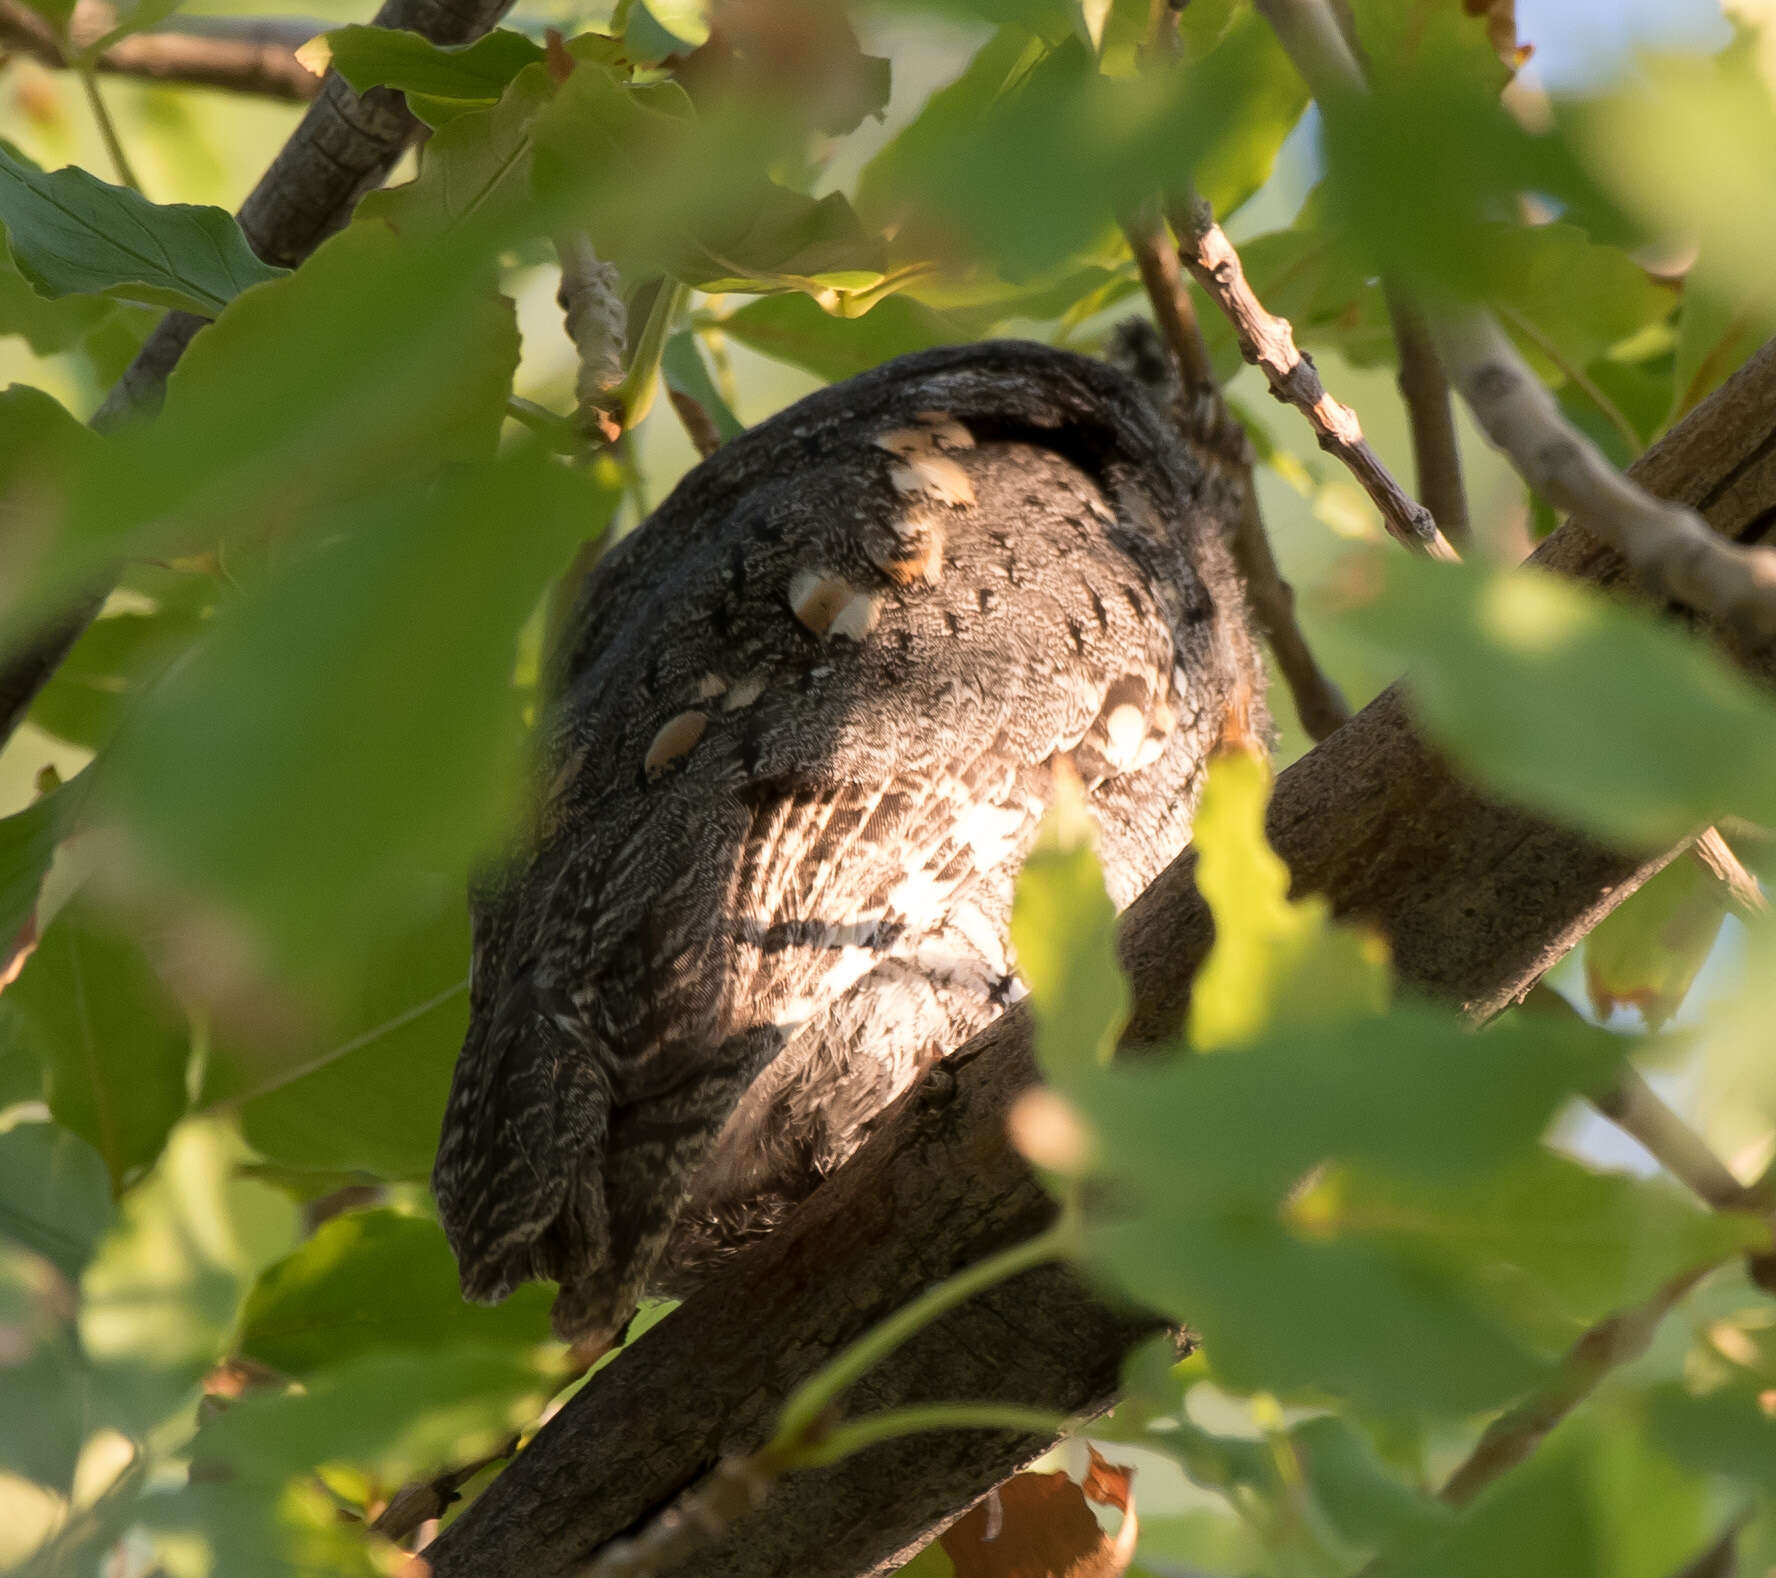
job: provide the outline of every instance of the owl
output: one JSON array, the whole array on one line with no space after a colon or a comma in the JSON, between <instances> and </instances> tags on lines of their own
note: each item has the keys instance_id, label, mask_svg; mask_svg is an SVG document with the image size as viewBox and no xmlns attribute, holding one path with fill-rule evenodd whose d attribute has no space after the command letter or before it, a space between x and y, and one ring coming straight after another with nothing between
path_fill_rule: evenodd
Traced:
<instances>
[{"instance_id":1,"label":"owl","mask_svg":"<svg viewBox=\"0 0 1776 1578\"><path fill-rule=\"evenodd\" d=\"M529 1278L558 1283L553 1322L564 1339L607 1343L646 1294L683 1295L730 1254L770 1229L851 1153L920 1074L1021 995L1008 940L1012 890L1064 763L1085 785L1112 899L1124 906L1184 848L1206 760L1227 730L1261 728L1261 671L1212 487L1146 387L1101 362L1034 344L996 341L913 354L810 396L717 450L589 574L552 662L533 831L475 899L470 1025L456 1066L432 1182L468 1298L495 1301Z\"/></svg>"}]
</instances>

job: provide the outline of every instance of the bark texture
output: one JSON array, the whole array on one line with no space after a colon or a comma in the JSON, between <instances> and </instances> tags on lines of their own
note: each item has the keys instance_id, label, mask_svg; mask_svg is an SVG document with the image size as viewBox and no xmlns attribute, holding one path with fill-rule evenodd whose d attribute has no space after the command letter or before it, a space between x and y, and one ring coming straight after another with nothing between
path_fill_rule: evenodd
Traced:
<instances>
[{"instance_id":1,"label":"bark texture","mask_svg":"<svg viewBox=\"0 0 1776 1578\"><path fill-rule=\"evenodd\" d=\"M1005 1106L1034 1077L1026 1015L1013 1010L954 1056L869 1145L785 1226L594 1378L425 1555L436 1578L556 1578L693 1484L722 1456L759 1448L787 1391L839 1347L937 1279L1042 1227L1049 1203L1004 1140ZM1474 794L1414 735L1403 693L1395 686L1279 778L1269 830L1301 889L1327 892L1342 913L1366 915L1392 938L1401 978L1481 1019L1520 997L1554 961L1676 852L1628 857ZM717 1578L843 1578L882 1570L1041 1449L1042 1441L970 1431L889 1442L834 1467L787 1476L763 1506L713 1541L681 1570ZM931 1327L858 1386L848 1413L919 1400L999 1400L1075 1412L1109 1401L1122 1354L1153 1322L1108 1308L1058 1267L1010 1281ZM1699 509L1724 536L1751 543L1776 530L1776 343L1770 344L1635 466L1641 486ZM1129 911L1123 939L1136 990L1135 1039L1171 1031L1212 932L1186 854ZM1623 561L1571 522L1537 551L1541 565L1607 587L1629 579ZM1776 684L1776 651L1737 654L1757 678Z\"/></svg>"}]
</instances>

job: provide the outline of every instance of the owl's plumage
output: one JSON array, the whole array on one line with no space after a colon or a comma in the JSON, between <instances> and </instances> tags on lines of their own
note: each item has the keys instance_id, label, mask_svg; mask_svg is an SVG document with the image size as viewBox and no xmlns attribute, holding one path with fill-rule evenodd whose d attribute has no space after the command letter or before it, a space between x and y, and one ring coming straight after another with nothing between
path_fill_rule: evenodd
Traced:
<instances>
[{"instance_id":1,"label":"owl's plumage","mask_svg":"<svg viewBox=\"0 0 1776 1578\"><path fill-rule=\"evenodd\" d=\"M995 1017L1017 990L1006 942L1013 881L1048 801L1056 758L1068 756L1088 787L1113 898L1124 905L1184 847L1204 762L1232 716L1256 717L1261 683L1241 598L1198 467L1141 387L1100 362L1011 341L917 353L809 397L719 449L588 576L553 674L535 838L477 902L470 1028L456 1070L433 1182L468 1296L491 1300L533 1276L560 1283L554 1321L564 1337L614 1333L645 1291L682 1291L723 1254L772 1225L851 1151L921 1070Z\"/></svg>"}]
</instances>

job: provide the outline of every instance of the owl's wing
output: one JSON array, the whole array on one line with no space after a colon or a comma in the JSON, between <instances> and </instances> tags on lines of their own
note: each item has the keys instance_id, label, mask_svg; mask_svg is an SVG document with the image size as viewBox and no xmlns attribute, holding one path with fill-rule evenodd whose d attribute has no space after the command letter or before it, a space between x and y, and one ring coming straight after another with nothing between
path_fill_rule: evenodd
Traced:
<instances>
[{"instance_id":1,"label":"owl's wing","mask_svg":"<svg viewBox=\"0 0 1776 1578\"><path fill-rule=\"evenodd\" d=\"M1096 364L1033 347L977 347L911 359L812 398L717 452L588 581L550 722L551 783L534 854L479 905L471 1029L456 1071L434 1182L470 1296L497 1297L532 1275L560 1281L557 1324L568 1333L619 1327L644 1287L695 1171L747 1088L792 1037L816 1033L823 1010L887 957L972 976L983 994L1003 985L1005 917L1012 879L1046 803L1050 763L1067 753L1094 787L1143 775L1188 819L1187 790L1225 711L1226 634L1184 531L1194 485L1135 390ZM875 1048L886 1065L906 1049Z\"/></svg>"}]
</instances>

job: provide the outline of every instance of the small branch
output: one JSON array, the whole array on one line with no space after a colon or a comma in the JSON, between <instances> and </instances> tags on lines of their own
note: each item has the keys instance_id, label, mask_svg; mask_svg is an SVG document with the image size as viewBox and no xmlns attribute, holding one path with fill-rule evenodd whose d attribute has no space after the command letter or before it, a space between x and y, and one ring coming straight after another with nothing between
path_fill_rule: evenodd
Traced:
<instances>
[{"instance_id":1,"label":"small branch","mask_svg":"<svg viewBox=\"0 0 1776 1578\"><path fill-rule=\"evenodd\" d=\"M516 1452L521 1438L515 1434L499 1449L479 1459L444 1470L429 1479L408 1484L397 1491L368 1527L390 1540L398 1542L410 1536L425 1523L439 1516L460 1498L462 1486L489 1466L509 1460Z\"/></svg>"},{"instance_id":2,"label":"small branch","mask_svg":"<svg viewBox=\"0 0 1776 1578\"><path fill-rule=\"evenodd\" d=\"M1356 412L1327 393L1311 359L1297 348L1290 323L1264 309L1246 277L1236 248L1202 205L1174 218L1183 264L1228 317L1246 360L1263 370L1276 397L1304 412L1322 447L1346 466L1375 504L1391 534L1409 548L1437 560L1452 561L1459 557L1426 508L1409 497L1366 441Z\"/></svg>"},{"instance_id":3,"label":"small branch","mask_svg":"<svg viewBox=\"0 0 1776 1578\"><path fill-rule=\"evenodd\" d=\"M119 183L140 194L142 187L131 166L112 118L100 92L93 69L83 64L77 68L77 74L97 127Z\"/></svg>"},{"instance_id":4,"label":"small branch","mask_svg":"<svg viewBox=\"0 0 1776 1578\"><path fill-rule=\"evenodd\" d=\"M1571 425L1489 313L1470 307L1435 312L1431 322L1451 377L1493 443L1508 454L1528 483L1552 505L1571 513L1594 537L1619 552L1651 591L1716 617L1753 642L1776 640L1776 550L1723 541L1694 511L1647 494L1612 466L1592 442ZM1365 89L1361 70L1325 0L1256 0L1326 114Z\"/></svg>"},{"instance_id":5,"label":"small branch","mask_svg":"<svg viewBox=\"0 0 1776 1578\"><path fill-rule=\"evenodd\" d=\"M122 38L92 64L98 74L126 76L173 85L206 87L292 102L307 102L319 92L321 79L297 60L295 50L329 25L325 22L272 18L202 18L185 20L177 30L152 30ZM25 55L52 70L73 69L75 63L46 23L17 0L0 0L0 46Z\"/></svg>"},{"instance_id":6,"label":"small branch","mask_svg":"<svg viewBox=\"0 0 1776 1578\"><path fill-rule=\"evenodd\" d=\"M1744 918L1767 917L1771 906L1756 877L1743 865L1717 828L1709 827L1696 841L1690 852L1723 887L1733 908Z\"/></svg>"},{"instance_id":7,"label":"small branch","mask_svg":"<svg viewBox=\"0 0 1776 1578\"><path fill-rule=\"evenodd\" d=\"M613 443L626 426L619 393L623 381L626 344L626 318L616 266L600 261L585 234L577 232L559 236L556 243L562 269L557 299L566 320L566 331L578 354L579 369L576 381L577 422L586 437Z\"/></svg>"},{"instance_id":8,"label":"small branch","mask_svg":"<svg viewBox=\"0 0 1776 1578\"><path fill-rule=\"evenodd\" d=\"M1614 468L1591 441L1571 425L1490 316L1476 309L1445 318L1438 331L1455 379L1489 438L1508 454L1530 485L1552 504L1571 513L1592 535L1619 552L1650 590L1722 620L1741 635L1760 643L1776 638L1776 549L1741 546L1719 537L1693 510L1649 495Z\"/></svg>"},{"instance_id":9,"label":"small branch","mask_svg":"<svg viewBox=\"0 0 1776 1578\"><path fill-rule=\"evenodd\" d=\"M1302 728L1316 741L1325 738L1351 715L1348 703L1317 662L1296 619L1293 588L1280 572L1258 507L1249 440L1224 406L1177 253L1165 226L1156 222L1125 225L1125 234L1142 277L1160 332L1172 355L1183 388L1181 420L1191 433L1206 435L1210 463L1220 462L1237 499L1227 540L1245 584L1249 605L1288 687Z\"/></svg>"},{"instance_id":10,"label":"small branch","mask_svg":"<svg viewBox=\"0 0 1776 1578\"><path fill-rule=\"evenodd\" d=\"M714 421L700 403L690 395L669 387L667 392L669 401L701 458L706 458L721 446L722 439Z\"/></svg>"},{"instance_id":11,"label":"small branch","mask_svg":"<svg viewBox=\"0 0 1776 1578\"><path fill-rule=\"evenodd\" d=\"M1438 1492L1441 1501L1463 1508L1512 1467L1524 1460L1595 1388L1610 1371L1645 1352L1663 1318L1715 1267L1709 1264L1675 1277L1638 1308L1609 1317L1584 1333L1568 1351L1546 1384L1524 1403L1500 1416L1486 1429L1475 1449Z\"/></svg>"},{"instance_id":12,"label":"small branch","mask_svg":"<svg viewBox=\"0 0 1776 1578\"><path fill-rule=\"evenodd\" d=\"M1773 1203L1761 1194L1757 1186L1743 1184L1684 1120L1655 1094L1636 1070L1624 1068L1614 1088L1594 1102L1600 1112L1633 1138L1701 1200L1715 1210L1768 1213Z\"/></svg>"},{"instance_id":13,"label":"small branch","mask_svg":"<svg viewBox=\"0 0 1776 1578\"><path fill-rule=\"evenodd\" d=\"M1468 544L1471 526L1448 380L1422 315L1406 296L1384 280L1383 288L1399 360L1398 383L1408 416L1414 451L1416 484L1419 497L1448 538L1460 548Z\"/></svg>"},{"instance_id":14,"label":"small branch","mask_svg":"<svg viewBox=\"0 0 1776 1578\"><path fill-rule=\"evenodd\" d=\"M1494 302L1493 311L1553 364L1560 374L1589 399L1597 410L1621 437L1630 457L1638 456L1644 445L1629 419L1584 370L1562 353L1558 346L1527 317L1507 304Z\"/></svg>"}]
</instances>

